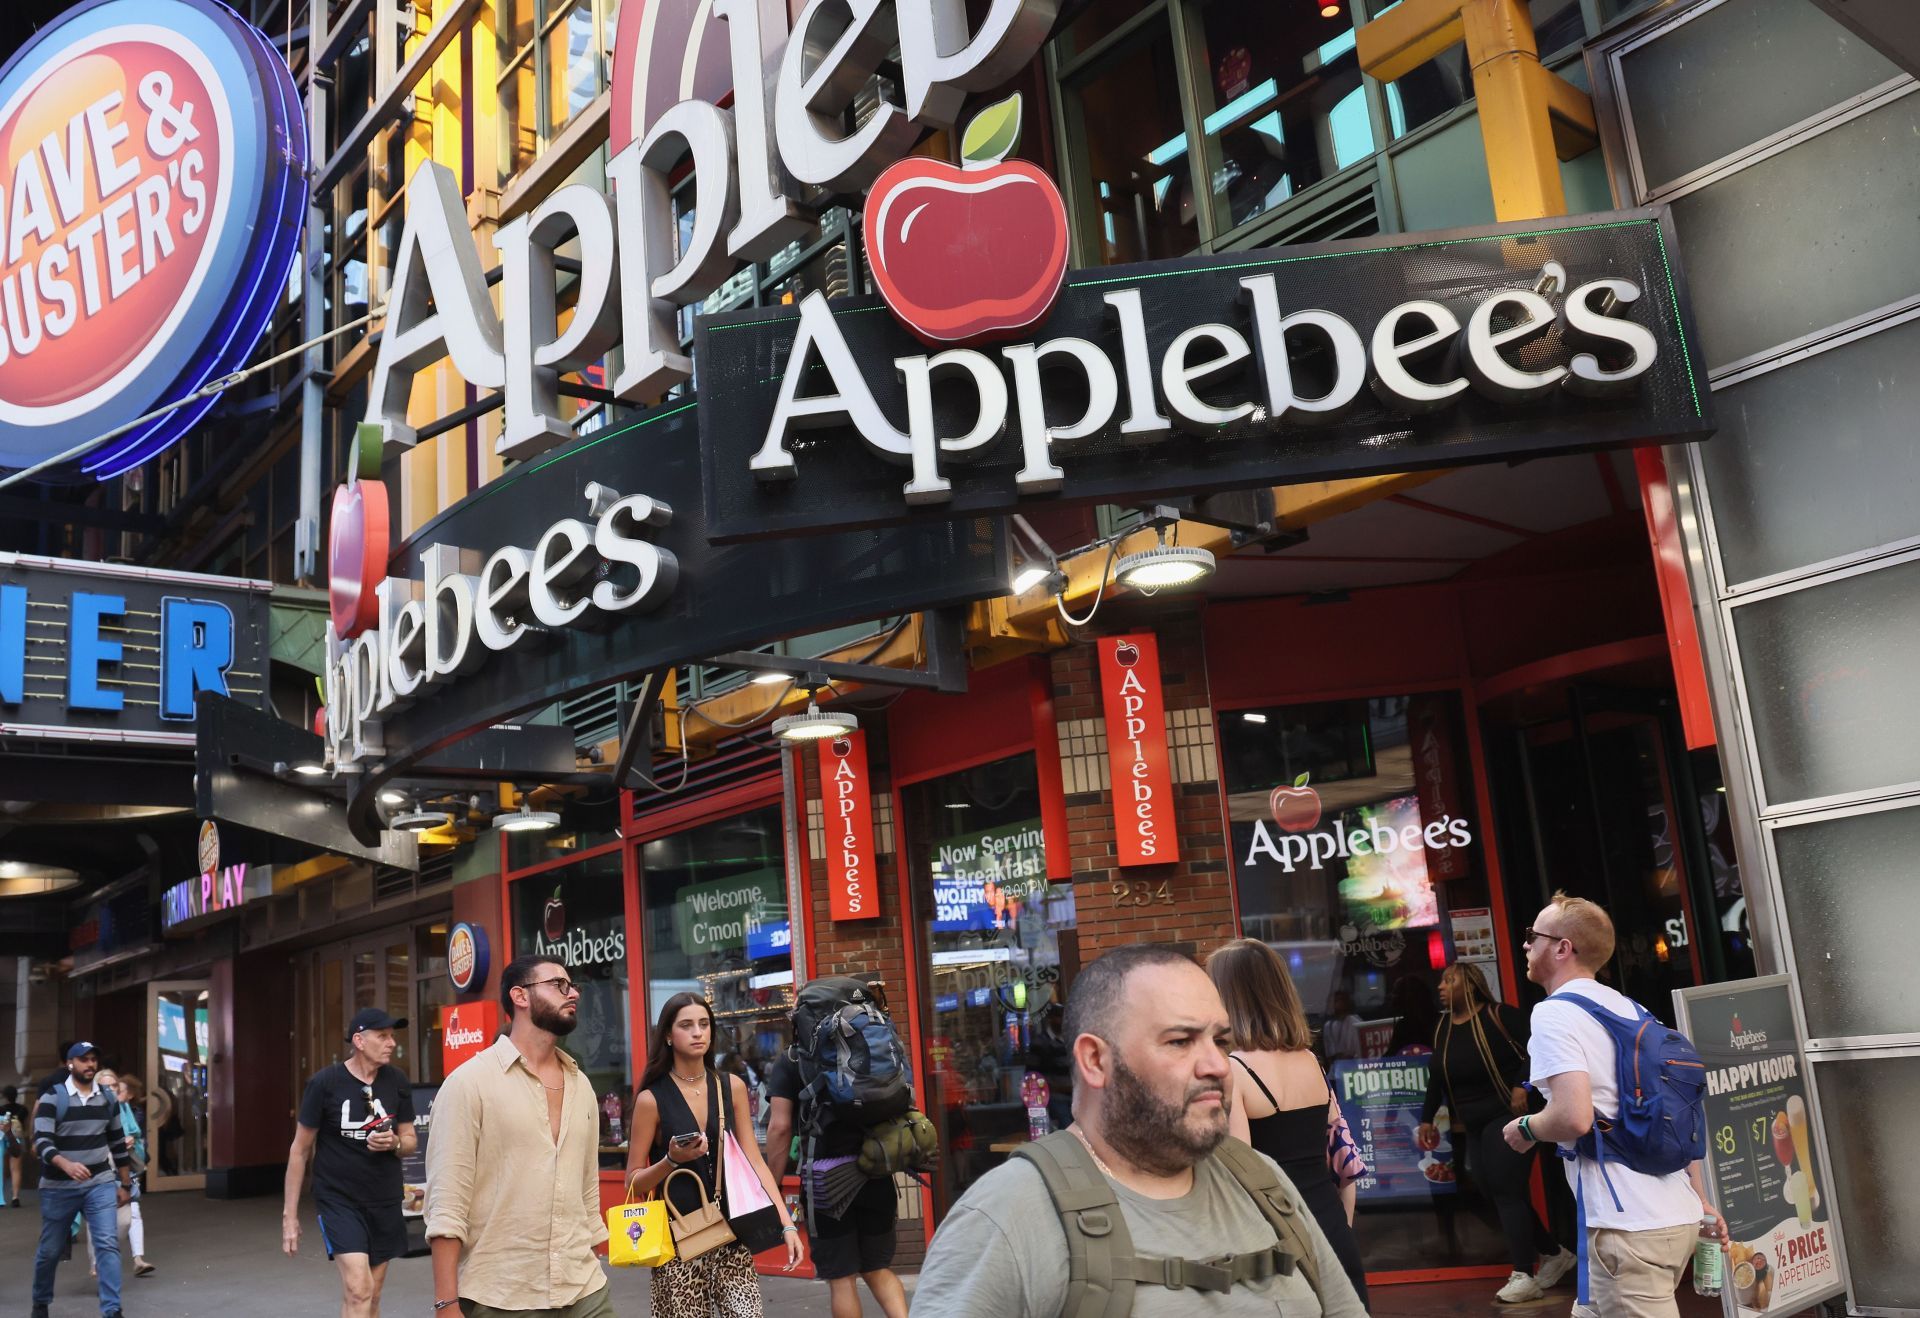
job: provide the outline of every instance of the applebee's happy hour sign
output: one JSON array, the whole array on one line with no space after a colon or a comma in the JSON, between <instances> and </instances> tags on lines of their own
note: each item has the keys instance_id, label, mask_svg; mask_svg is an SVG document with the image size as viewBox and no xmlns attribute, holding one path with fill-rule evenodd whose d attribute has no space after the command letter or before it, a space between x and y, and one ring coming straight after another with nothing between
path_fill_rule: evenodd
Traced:
<instances>
[{"instance_id":1,"label":"applebee's happy hour sign","mask_svg":"<svg viewBox=\"0 0 1920 1318\"><path fill-rule=\"evenodd\" d=\"M286 285L306 206L306 145L301 108L285 63L261 34L215 0L91 0L60 13L0 69L0 469L37 464L180 399L245 363ZM122 472L164 448L202 418L217 399L211 396L140 425L85 454L82 468L103 478Z\"/></svg>"},{"instance_id":2,"label":"applebee's happy hour sign","mask_svg":"<svg viewBox=\"0 0 1920 1318\"><path fill-rule=\"evenodd\" d=\"M1123 866L1166 863L1178 860L1178 844L1157 641L1152 633L1102 638L1098 645L1101 689L1107 730L1118 863Z\"/></svg>"},{"instance_id":3,"label":"applebee's happy hour sign","mask_svg":"<svg viewBox=\"0 0 1920 1318\"><path fill-rule=\"evenodd\" d=\"M857 731L822 744L820 758L824 814L824 836L829 884L831 919L838 921L874 918L880 915L871 802L872 786L868 771L865 733Z\"/></svg>"}]
</instances>

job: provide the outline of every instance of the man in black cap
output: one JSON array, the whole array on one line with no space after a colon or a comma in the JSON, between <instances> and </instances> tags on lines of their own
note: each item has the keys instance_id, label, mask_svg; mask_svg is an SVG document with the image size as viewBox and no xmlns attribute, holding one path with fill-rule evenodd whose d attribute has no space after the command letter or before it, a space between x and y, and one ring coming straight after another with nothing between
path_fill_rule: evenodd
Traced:
<instances>
[{"instance_id":1,"label":"man in black cap","mask_svg":"<svg viewBox=\"0 0 1920 1318\"><path fill-rule=\"evenodd\" d=\"M405 1072L389 1064L396 1050L395 1032L408 1022L371 1008L359 1011L349 1024L349 1056L317 1073L307 1084L289 1157L283 1213L283 1249L290 1256L297 1252L301 1231L298 1206L308 1158L314 1159L313 1196L325 1249L341 1273L343 1318L376 1318L388 1261L406 1252L401 1159L417 1148L411 1090Z\"/></svg>"}]
</instances>

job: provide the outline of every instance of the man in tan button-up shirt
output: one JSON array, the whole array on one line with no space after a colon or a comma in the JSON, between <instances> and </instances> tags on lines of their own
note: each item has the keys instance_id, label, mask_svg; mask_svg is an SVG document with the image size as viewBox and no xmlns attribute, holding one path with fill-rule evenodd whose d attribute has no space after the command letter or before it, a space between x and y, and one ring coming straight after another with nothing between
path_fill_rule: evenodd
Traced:
<instances>
[{"instance_id":1,"label":"man in tan button-up shirt","mask_svg":"<svg viewBox=\"0 0 1920 1318\"><path fill-rule=\"evenodd\" d=\"M521 957L502 971L502 1003L511 1023L507 1033L448 1077L434 1102L427 1156L426 1232L431 1249L438 1318L485 1318L533 1311L561 1318L613 1318L608 1279L593 1250L606 1236L600 1205L598 1171L598 1110L590 1085L574 1060L556 1046L559 1038L575 1029L578 994L564 965L549 959Z\"/></svg>"}]
</instances>

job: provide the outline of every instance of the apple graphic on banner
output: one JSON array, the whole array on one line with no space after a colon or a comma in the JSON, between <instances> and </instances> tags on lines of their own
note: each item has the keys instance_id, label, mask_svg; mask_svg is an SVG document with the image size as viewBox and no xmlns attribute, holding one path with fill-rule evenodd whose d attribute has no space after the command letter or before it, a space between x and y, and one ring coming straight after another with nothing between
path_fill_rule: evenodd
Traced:
<instances>
[{"instance_id":1,"label":"apple graphic on banner","mask_svg":"<svg viewBox=\"0 0 1920 1318\"><path fill-rule=\"evenodd\" d=\"M1320 799L1316 791L1308 786L1309 773L1301 773L1292 785L1276 787L1270 795L1270 810L1276 825L1285 831L1295 833L1311 830L1320 822L1322 810Z\"/></svg>"},{"instance_id":2,"label":"apple graphic on banner","mask_svg":"<svg viewBox=\"0 0 1920 1318\"><path fill-rule=\"evenodd\" d=\"M1131 668L1137 663L1140 653L1138 647L1130 641L1122 641L1115 647L1114 654L1115 661L1123 668Z\"/></svg>"},{"instance_id":3,"label":"apple graphic on banner","mask_svg":"<svg viewBox=\"0 0 1920 1318\"><path fill-rule=\"evenodd\" d=\"M1010 338L1046 317L1062 287L1069 254L1064 204L1055 181L1029 162L1006 159L1020 139L1022 102L1018 93L981 110L962 135L962 168L924 157L909 157L890 166L874 181L864 213L864 236L875 280L891 312L921 341L935 347Z\"/></svg>"},{"instance_id":4,"label":"apple graphic on banner","mask_svg":"<svg viewBox=\"0 0 1920 1318\"><path fill-rule=\"evenodd\" d=\"M551 898L546 902L543 913L543 926L546 937L550 940L558 941L564 937L566 932L566 916L560 888L556 887Z\"/></svg>"},{"instance_id":5,"label":"apple graphic on banner","mask_svg":"<svg viewBox=\"0 0 1920 1318\"><path fill-rule=\"evenodd\" d=\"M844 758L851 752L851 742L849 738L841 737L833 739L830 745L833 754L838 757Z\"/></svg>"}]
</instances>

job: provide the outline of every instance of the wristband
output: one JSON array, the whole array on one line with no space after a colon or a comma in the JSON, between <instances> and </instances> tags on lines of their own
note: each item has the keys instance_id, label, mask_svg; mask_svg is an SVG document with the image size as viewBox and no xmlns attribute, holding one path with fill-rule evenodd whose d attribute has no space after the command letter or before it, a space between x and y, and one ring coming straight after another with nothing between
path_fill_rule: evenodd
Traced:
<instances>
[{"instance_id":1,"label":"wristband","mask_svg":"<svg viewBox=\"0 0 1920 1318\"><path fill-rule=\"evenodd\" d=\"M454 1299L435 1301L432 1306L433 1311L437 1313L444 1309L455 1307L461 1302L456 1298Z\"/></svg>"},{"instance_id":2,"label":"wristband","mask_svg":"<svg viewBox=\"0 0 1920 1318\"><path fill-rule=\"evenodd\" d=\"M1519 1118L1517 1124L1522 1135L1530 1142L1537 1143L1538 1139L1530 1129L1530 1113Z\"/></svg>"}]
</instances>

